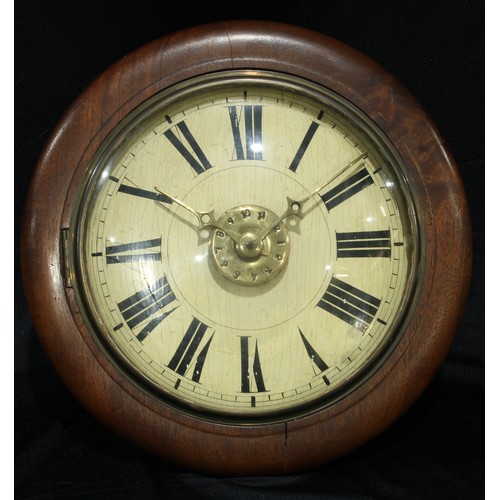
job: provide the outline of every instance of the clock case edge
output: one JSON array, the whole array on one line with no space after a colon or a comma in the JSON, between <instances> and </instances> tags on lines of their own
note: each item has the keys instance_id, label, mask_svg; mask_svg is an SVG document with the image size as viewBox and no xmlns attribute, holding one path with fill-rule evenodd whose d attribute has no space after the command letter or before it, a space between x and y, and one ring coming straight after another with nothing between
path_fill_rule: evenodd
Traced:
<instances>
[{"instance_id":1,"label":"clock case edge","mask_svg":"<svg viewBox=\"0 0 500 500\"><path fill-rule=\"evenodd\" d=\"M436 127L415 100L393 77L364 55L331 38L298 27L266 22L239 21L201 26L172 34L145 46L116 63L79 96L56 127L36 167L27 200L23 222L21 249L22 273L30 314L41 342L57 372L80 402L114 432L159 456L192 469L219 474L273 474L308 469L359 447L395 421L421 394L443 362L453 340L466 301L471 271L471 234L468 207L458 169ZM412 319L404 336L381 368L357 390L335 404L310 415L280 423L249 426L224 425L197 419L164 406L132 385L98 349L79 312L72 289L65 286L61 265L62 229L68 228L80 181L97 147L120 121L141 102L165 88L198 75L233 69L254 69L278 71L311 80L343 96L369 116L389 137L403 158L421 209L426 252L422 286Z\"/></svg>"}]
</instances>

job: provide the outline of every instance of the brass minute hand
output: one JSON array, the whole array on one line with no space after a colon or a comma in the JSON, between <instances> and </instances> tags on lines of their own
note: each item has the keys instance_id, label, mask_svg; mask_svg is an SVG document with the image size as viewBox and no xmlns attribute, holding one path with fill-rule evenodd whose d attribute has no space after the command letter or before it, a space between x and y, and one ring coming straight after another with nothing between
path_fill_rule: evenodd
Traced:
<instances>
[{"instance_id":1,"label":"brass minute hand","mask_svg":"<svg viewBox=\"0 0 500 500\"><path fill-rule=\"evenodd\" d=\"M304 217L303 212L303 207L305 203L327 186L342 175L348 170L354 166L360 161L368 157L368 153L364 152L346 165L334 175L323 183L312 192L302 199L298 201L287 197L287 208L285 211L277 220L273 222L272 227L268 227L258 235L261 240L266 237L269 232L275 227L280 224L283 220L292 215L302 218Z\"/></svg>"},{"instance_id":2,"label":"brass minute hand","mask_svg":"<svg viewBox=\"0 0 500 500\"><path fill-rule=\"evenodd\" d=\"M182 201L156 187L155 190L159 193L167 197L177 204L195 215L198 220L200 230L209 227L214 227L223 231L233 240L238 243L241 239L241 235L225 227L223 228L217 224L214 218L214 210L208 211L200 211L191 207ZM162 203L157 200L157 204L168 211L170 209Z\"/></svg>"}]
</instances>

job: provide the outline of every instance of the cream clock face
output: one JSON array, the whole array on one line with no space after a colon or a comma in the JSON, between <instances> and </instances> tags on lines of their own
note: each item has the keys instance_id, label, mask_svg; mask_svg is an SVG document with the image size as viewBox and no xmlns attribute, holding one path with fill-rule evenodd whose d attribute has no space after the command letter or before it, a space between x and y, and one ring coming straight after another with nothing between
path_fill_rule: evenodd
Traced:
<instances>
[{"instance_id":1,"label":"cream clock face","mask_svg":"<svg viewBox=\"0 0 500 500\"><path fill-rule=\"evenodd\" d=\"M139 385L169 403L215 418L268 418L307 411L345 394L372 373L395 342L412 304L421 257L414 205L398 156L384 136L366 118L342 100L311 84L271 73L230 72L192 81L158 95L135 112L115 131L94 159L74 222L76 283L80 304L103 349Z\"/></svg>"}]
</instances>

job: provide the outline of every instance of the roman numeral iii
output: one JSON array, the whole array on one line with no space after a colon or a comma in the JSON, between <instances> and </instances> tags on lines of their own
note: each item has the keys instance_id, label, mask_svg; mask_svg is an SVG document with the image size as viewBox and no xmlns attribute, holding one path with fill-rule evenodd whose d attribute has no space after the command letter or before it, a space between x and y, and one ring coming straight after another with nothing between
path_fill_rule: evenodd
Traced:
<instances>
[{"instance_id":1,"label":"roman numeral iii","mask_svg":"<svg viewBox=\"0 0 500 500\"><path fill-rule=\"evenodd\" d=\"M334 277L331 281L325 293L317 305L326 311L351 325L364 333L367 329L377 312L381 302L379 299L340 280Z\"/></svg>"},{"instance_id":2,"label":"roman numeral iii","mask_svg":"<svg viewBox=\"0 0 500 500\"><path fill-rule=\"evenodd\" d=\"M391 258L391 237L389 229L381 231L367 231L336 233L337 245L337 258L347 258L352 257L356 258L377 257Z\"/></svg>"}]
</instances>

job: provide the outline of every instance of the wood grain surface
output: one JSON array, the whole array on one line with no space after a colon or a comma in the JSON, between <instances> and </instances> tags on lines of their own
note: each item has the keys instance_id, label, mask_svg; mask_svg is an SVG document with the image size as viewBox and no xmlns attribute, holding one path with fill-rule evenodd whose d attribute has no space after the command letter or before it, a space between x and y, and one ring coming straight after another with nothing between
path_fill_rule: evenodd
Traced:
<instances>
[{"instance_id":1,"label":"wood grain surface","mask_svg":"<svg viewBox=\"0 0 500 500\"><path fill-rule=\"evenodd\" d=\"M54 131L42 155L32 181L23 224L22 255L23 280L34 325L46 351L58 373L82 404L115 432L156 455L192 469L219 474L274 474L311 468L362 445L396 420L425 389L449 350L467 295L471 269L471 236L468 209L457 168L433 123L412 97L390 75L368 58L339 42L301 28L267 22L229 22L193 28L162 38L128 55L100 76L72 105ZM305 417L280 423L243 426L218 424L188 416L152 398L135 386L106 358L88 331L77 306L72 288L65 288L61 264L61 230L69 227L79 188L90 160L103 140L130 111L156 92L194 76L230 69L274 70L311 80L343 96L369 116L395 145L406 165L408 178L419 204L425 252L419 298L403 338L382 367L367 382L341 401Z\"/></svg>"}]
</instances>

